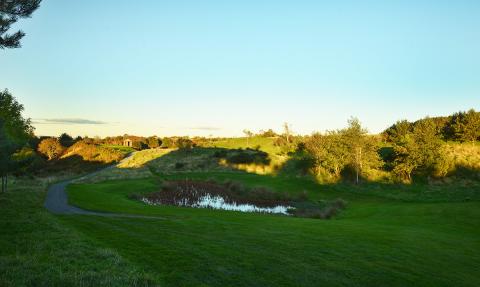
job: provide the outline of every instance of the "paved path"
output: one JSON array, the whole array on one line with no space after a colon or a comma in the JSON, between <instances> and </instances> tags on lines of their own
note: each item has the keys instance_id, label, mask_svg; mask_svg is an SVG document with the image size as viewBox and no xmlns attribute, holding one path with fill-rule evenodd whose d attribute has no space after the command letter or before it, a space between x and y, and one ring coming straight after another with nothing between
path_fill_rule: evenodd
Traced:
<instances>
[{"instance_id":1,"label":"paved path","mask_svg":"<svg viewBox=\"0 0 480 287\"><path fill-rule=\"evenodd\" d=\"M68 203L68 197L66 191L66 187L75 179L70 179L53 185L49 187L48 191L44 205L46 209L55 214L73 214L92 215L110 217L142 218L165 219L161 217L147 216L137 215L123 214L103 212L99 212L86 210L73 206ZM82 177L82 179L90 177L106 169L110 169L115 167L115 165L106 168L99 171L94 172ZM133 154L123 159L123 161L132 156Z\"/></svg>"}]
</instances>

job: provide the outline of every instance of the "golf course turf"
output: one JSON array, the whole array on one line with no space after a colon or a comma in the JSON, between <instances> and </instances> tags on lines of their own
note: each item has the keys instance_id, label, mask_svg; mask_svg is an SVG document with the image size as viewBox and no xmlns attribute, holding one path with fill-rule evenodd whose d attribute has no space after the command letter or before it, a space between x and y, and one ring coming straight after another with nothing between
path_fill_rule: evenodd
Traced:
<instances>
[{"instance_id":1,"label":"golf course turf","mask_svg":"<svg viewBox=\"0 0 480 287\"><path fill-rule=\"evenodd\" d=\"M71 185L68 189L70 203L89 210L160 216L164 219L110 218L91 216L60 216L61 221L86 235L104 248L111 248L141 269L158 275L161 285L170 286L188 285L245 286L369 286L375 285L406 286L477 286L480 281L480 203L475 201L447 200L439 194L438 199L400 200L395 191L389 192L387 187L383 187L385 196L365 188L359 193L354 186L346 185L335 187L318 185L308 179L254 175L243 173L181 173L170 175L161 175L143 179L109 181L101 183ZM307 190L309 198L319 200L340 197L348 202L348 208L332 220L308 219L277 215L258 214L168 206L148 206L127 196L133 193L144 193L158 191L161 180L180 178L234 180L249 185L261 185L280 192L300 192ZM405 198L412 192L407 190ZM419 187L411 186L412 191Z\"/></svg>"}]
</instances>

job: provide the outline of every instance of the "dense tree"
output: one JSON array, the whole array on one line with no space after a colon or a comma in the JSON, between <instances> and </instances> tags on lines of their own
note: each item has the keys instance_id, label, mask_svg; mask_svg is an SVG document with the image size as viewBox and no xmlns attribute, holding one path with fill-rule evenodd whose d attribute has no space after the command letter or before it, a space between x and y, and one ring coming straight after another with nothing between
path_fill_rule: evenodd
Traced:
<instances>
[{"instance_id":1,"label":"dense tree","mask_svg":"<svg viewBox=\"0 0 480 287\"><path fill-rule=\"evenodd\" d=\"M59 158L61 156L65 149L60 143L60 141L56 138L46 138L41 141L38 147L38 152L42 154L48 158L48 160L51 160Z\"/></svg>"},{"instance_id":2,"label":"dense tree","mask_svg":"<svg viewBox=\"0 0 480 287\"><path fill-rule=\"evenodd\" d=\"M22 117L23 106L17 102L15 98L10 94L8 90L4 90L3 92L0 92L0 175L2 178L2 190L5 191L7 186L8 174L12 172L17 166L17 165L12 156L17 151L26 146L33 135L33 128L31 125L30 119L26 119Z\"/></svg>"},{"instance_id":3,"label":"dense tree","mask_svg":"<svg viewBox=\"0 0 480 287\"><path fill-rule=\"evenodd\" d=\"M377 167L380 165L380 158L378 153L376 144L373 138L368 136L368 131L362 127L360 121L356 118L351 118L348 122L348 127L341 131L342 139L347 147L347 151L349 164L355 171L355 181L358 185L361 173L366 169Z\"/></svg>"},{"instance_id":4,"label":"dense tree","mask_svg":"<svg viewBox=\"0 0 480 287\"><path fill-rule=\"evenodd\" d=\"M61 145L65 147L69 147L73 145L75 143L74 139L70 135L66 133L62 133L59 138L59 141Z\"/></svg>"},{"instance_id":5,"label":"dense tree","mask_svg":"<svg viewBox=\"0 0 480 287\"><path fill-rule=\"evenodd\" d=\"M472 109L466 112L459 112L449 116L431 117L423 118L412 123L405 120L398 122L385 130L382 134L387 141L392 142L398 141L395 136L405 134L405 132L411 132L414 127L421 124L426 121L429 122L429 125L433 125L435 132L442 140L464 141L475 141L480 139L480 113Z\"/></svg>"},{"instance_id":6,"label":"dense tree","mask_svg":"<svg viewBox=\"0 0 480 287\"><path fill-rule=\"evenodd\" d=\"M367 130L362 127L358 119L352 118L349 122L349 127L338 131L332 131L328 132L324 135L320 134L314 134L305 141L305 151L312 157L317 173L327 172L336 178L340 177L342 171L349 167L353 169L355 176L355 182L359 184L360 176L368 170L374 168L379 168L381 161L378 152L377 145L375 139L367 134Z\"/></svg>"},{"instance_id":7,"label":"dense tree","mask_svg":"<svg viewBox=\"0 0 480 287\"><path fill-rule=\"evenodd\" d=\"M10 170L11 172L12 162L12 155L15 149L13 142L9 138L6 133L4 126L4 121L0 117L0 174L2 181L1 189L3 193L7 188L7 179L8 179L7 175Z\"/></svg>"},{"instance_id":8,"label":"dense tree","mask_svg":"<svg viewBox=\"0 0 480 287\"><path fill-rule=\"evenodd\" d=\"M259 136L264 137L274 137L278 136L272 129L268 129L267 131L262 130L259 132Z\"/></svg>"},{"instance_id":9,"label":"dense tree","mask_svg":"<svg viewBox=\"0 0 480 287\"><path fill-rule=\"evenodd\" d=\"M177 148L184 150L188 150L192 148L193 146L193 141L188 138L184 137L180 138L179 137L176 141L176 144Z\"/></svg>"},{"instance_id":10,"label":"dense tree","mask_svg":"<svg viewBox=\"0 0 480 287\"><path fill-rule=\"evenodd\" d=\"M387 129L384 133L387 139L388 140L392 142L396 142L402 139L413 130L413 124L409 122L406 120L400 120L402 121L398 121L393 125Z\"/></svg>"},{"instance_id":11,"label":"dense tree","mask_svg":"<svg viewBox=\"0 0 480 287\"><path fill-rule=\"evenodd\" d=\"M22 117L22 113L24 109L23 105L19 104L16 100L7 89L0 93L0 119L3 119L3 121L5 132L13 142L14 144L19 145L24 145L33 135L33 128L30 119L26 119Z\"/></svg>"},{"instance_id":12,"label":"dense tree","mask_svg":"<svg viewBox=\"0 0 480 287\"><path fill-rule=\"evenodd\" d=\"M454 134L455 138L461 141L469 141L474 142L480 138L480 113L472 109L467 112L461 112L457 113L452 116L452 130Z\"/></svg>"},{"instance_id":13,"label":"dense tree","mask_svg":"<svg viewBox=\"0 0 480 287\"><path fill-rule=\"evenodd\" d=\"M305 151L312 157L315 171L318 175L324 171L333 175L334 177L338 178L348 162L348 155L347 148L339 132L335 131L331 131L324 135L318 133L314 134L305 141Z\"/></svg>"},{"instance_id":14,"label":"dense tree","mask_svg":"<svg viewBox=\"0 0 480 287\"><path fill-rule=\"evenodd\" d=\"M93 144L94 142L94 140L93 139L88 137L89 136L84 136L83 141L88 144Z\"/></svg>"},{"instance_id":15,"label":"dense tree","mask_svg":"<svg viewBox=\"0 0 480 287\"><path fill-rule=\"evenodd\" d=\"M146 140L147 144L149 148L158 148L162 143L162 142L158 137L154 136L150 137L149 136Z\"/></svg>"},{"instance_id":16,"label":"dense tree","mask_svg":"<svg viewBox=\"0 0 480 287\"><path fill-rule=\"evenodd\" d=\"M394 165L394 172L401 178L408 181L411 181L411 176L414 171L421 171L428 174L432 173L435 169L436 165L442 161L444 157L441 148L442 144L441 140L437 134L436 126L434 121L426 119L415 125L412 132L396 139L394 143L395 158Z\"/></svg>"},{"instance_id":17,"label":"dense tree","mask_svg":"<svg viewBox=\"0 0 480 287\"><path fill-rule=\"evenodd\" d=\"M133 140L132 145L133 148L137 150L142 150L148 147L148 145L144 142L141 140L135 139L137 140Z\"/></svg>"},{"instance_id":18,"label":"dense tree","mask_svg":"<svg viewBox=\"0 0 480 287\"><path fill-rule=\"evenodd\" d=\"M165 136L162 140L162 142L161 147L164 148L174 148L176 146L175 141L174 139L166 137Z\"/></svg>"},{"instance_id":19,"label":"dense tree","mask_svg":"<svg viewBox=\"0 0 480 287\"><path fill-rule=\"evenodd\" d=\"M39 7L41 0L0 0L0 49L9 48L17 48L21 46L20 41L26 34L20 30L12 34L7 33L11 26L21 18L30 17L33 12Z\"/></svg>"}]
</instances>

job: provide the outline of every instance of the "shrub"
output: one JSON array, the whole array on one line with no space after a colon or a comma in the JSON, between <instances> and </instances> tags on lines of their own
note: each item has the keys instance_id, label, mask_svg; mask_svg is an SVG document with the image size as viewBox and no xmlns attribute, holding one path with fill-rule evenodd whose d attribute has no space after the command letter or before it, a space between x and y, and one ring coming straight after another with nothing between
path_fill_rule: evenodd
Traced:
<instances>
[{"instance_id":1,"label":"shrub","mask_svg":"<svg viewBox=\"0 0 480 287\"><path fill-rule=\"evenodd\" d=\"M333 201L332 205L338 209L345 209L347 205L347 202L344 200L340 198L338 198Z\"/></svg>"},{"instance_id":2,"label":"shrub","mask_svg":"<svg viewBox=\"0 0 480 287\"><path fill-rule=\"evenodd\" d=\"M24 147L19 151L13 154L12 157L13 160L16 164L18 168L15 172L15 175L22 175L30 173L36 169L39 169L44 163L44 159L41 158L33 149L28 147Z\"/></svg>"},{"instance_id":3,"label":"shrub","mask_svg":"<svg viewBox=\"0 0 480 287\"><path fill-rule=\"evenodd\" d=\"M170 138L166 137L162 139L161 147L164 148L172 148L176 147L175 142L172 138Z\"/></svg>"},{"instance_id":4,"label":"shrub","mask_svg":"<svg viewBox=\"0 0 480 287\"><path fill-rule=\"evenodd\" d=\"M252 149L243 150L239 149L234 152L230 153L226 156L226 159L227 163L232 164L249 164L253 163L258 164L265 164L265 165L270 163L270 159L269 158L268 153L258 150L250 150Z\"/></svg>"},{"instance_id":5,"label":"shrub","mask_svg":"<svg viewBox=\"0 0 480 287\"><path fill-rule=\"evenodd\" d=\"M146 142L149 148L158 148L162 143L162 141L158 138L155 136L153 136L146 139Z\"/></svg>"},{"instance_id":6,"label":"shrub","mask_svg":"<svg viewBox=\"0 0 480 287\"><path fill-rule=\"evenodd\" d=\"M248 190L243 183L236 181L226 180L223 184L225 187L226 188L234 193L239 194L244 194L248 192Z\"/></svg>"},{"instance_id":7,"label":"shrub","mask_svg":"<svg viewBox=\"0 0 480 287\"><path fill-rule=\"evenodd\" d=\"M259 135L262 137L274 137L279 136L271 129L266 130L268 131L260 131Z\"/></svg>"},{"instance_id":8,"label":"shrub","mask_svg":"<svg viewBox=\"0 0 480 287\"><path fill-rule=\"evenodd\" d=\"M193 142L193 141L188 138L180 138L176 140L176 147L183 150L188 150L192 149L194 145Z\"/></svg>"},{"instance_id":9,"label":"shrub","mask_svg":"<svg viewBox=\"0 0 480 287\"><path fill-rule=\"evenodd\" d=\"M337 215L340 211L346 208L347 204L343 199L339 198L333 201L323 202L320 203L320 206L309 203L304 203L295 209L290 212L297 217L313 218L318 219L330 219Z\"/></svg>"},{"instance_id":10,"label":"shrub","mask_svg":"<svg viewBox=\"0 0 480 287\"><path fill-rule=\"evenodd\" d=\"M58 139L54 138L47 138L43 140L39 144L38 148L38 152L45 156L50 160L56 159L60 157L63 153L65 149L60 143Z\"/></svg>"},{"instance_id":11,"label":"shrub","mask_svg":"<svg viewBox=\"0 0 480 287\"><path fill-rule=\"evenodd\" d=\"M213 153L213 157L216 158L224 158L226 157L228 153L227 154L227 150L223 149L219 149L221 150L217 150Z\"/></svg>"},{"instance_id":12,"label":"shrub","mask_svg":"<svg viewBox=\"0 0 480 287\"><path fill-rule=\"evenodd\" d=\"M61 145L65 147L69 147L73 145L74 143L74 139L69 135L67 133L63 133L59 138L59 141Z\"/></svg>"},{"instance_id":13,"label":"shrub","mask_svg":"<svg viewBox=\"0 0 480 287\"><path fill-rule=\"evenodd\" d=\"M300 201L307 201L308 199L308 192L305 190L304 190L298 195L297 199Z\"/></svg>"},{"instance_id":14,"label":"shrub","mask_svg":"<svg viewBox=\"0 0 480 287\"><path fill-rule=\"evenodd\" d=\"M175 162L175 169L180 169L184 168L185 164L181 162L177 162L176 164Z\"/></svg>"},{"instance_id":15,"label":"shrub","mask_svg":"<svg viewBox=\"0 0 480 287\"><path fill-rule=\"evenodd\" d=\"M132 147L137 150L142 150L148 147L147 144L142 141L138 140L136 140L132 142Z\"/></svg>"}]
</instances>

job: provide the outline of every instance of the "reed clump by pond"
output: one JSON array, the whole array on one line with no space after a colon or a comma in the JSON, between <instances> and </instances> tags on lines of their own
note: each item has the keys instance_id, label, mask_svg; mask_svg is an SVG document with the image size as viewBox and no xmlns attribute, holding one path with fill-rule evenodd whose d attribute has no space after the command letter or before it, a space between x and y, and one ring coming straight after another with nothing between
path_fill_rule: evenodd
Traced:
<instances>
[{"instance_id":1,"label":"reed clump by pond","mask_svg":"<svg viewBox=\"0 0 480 287\"><path fill-rule=\"evenodd\" d=\"M229 180L221 183L211 180L202 181L198 180L183 179L181 180L173 180L164 182L160 191L140 196L131 196L132 199L140 200L149 205L169 205L200 208L208 208L248 212L252 212L271 213L323 219L329 219L338 214L338 212L346 207L346 202L340 199L333 201L312 202L308 200L308 196L305 192L295 197L287 193L276 192L264 187L247 187L241 183Z\"/></svg>"},{"instance_id":2,"label":"reed clump by pond","mask_svg":"<svg viewBox=\"0 0 480 287\"><path fill-rule=\"evenodd\" d=\"M224 183L219 183L212 181L201 181L184 179L186 180L176 180L165 182L162 187L161 191L148 194L141 200L148 204L156 204L192 207L199 207L232 210L248 212L259 212L288 214L289 204L291 200L288 196L271 191L265 188L254 188L248 189L240 184L228 181Z\"/></svg>"}]
</instances>

